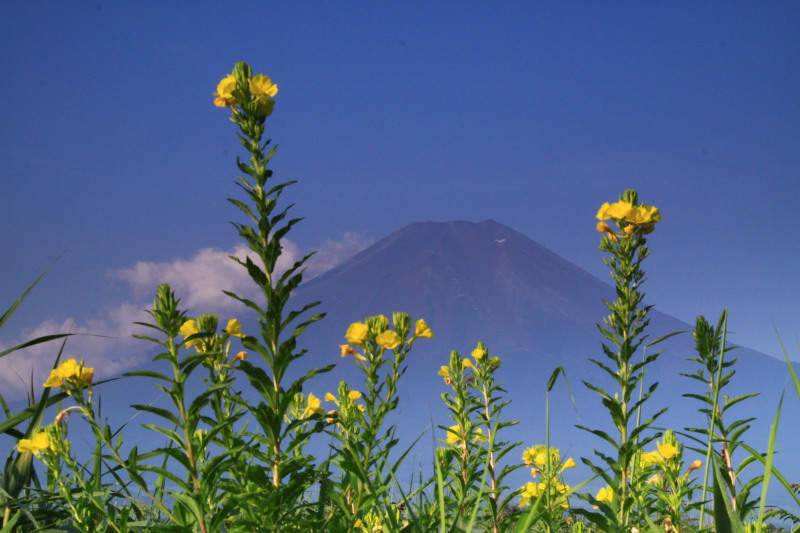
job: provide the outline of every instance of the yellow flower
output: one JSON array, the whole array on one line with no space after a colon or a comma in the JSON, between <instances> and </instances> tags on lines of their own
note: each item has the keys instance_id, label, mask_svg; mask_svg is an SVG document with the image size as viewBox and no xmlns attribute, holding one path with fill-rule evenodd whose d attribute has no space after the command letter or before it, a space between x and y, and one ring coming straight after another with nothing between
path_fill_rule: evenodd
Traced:
<instances>
[{"instance_id":1,"label":"yellow flower","mask_svg":"<svg viewBox=\"0 0 800 533\"><path fill-rule=\"evenodd\" d=\"M575 461L571 458L568 458L564 463L562 466L562 470L568 469L570 468L574 468L576 465Z\"/></svg>"},{"instance_id":2,"label":"yellow flower","mask_svg":"<svg viewBox=\"0 0 800 533\"><path fill-rule=\"evenodd\" d=\"M385 349L393 349L399 346L401 342L401 338L395 331L391 330L386 330L378 335L375 339L376 343Z\"/></svg>"},{"instance_id":3,"label":"yellow flower","mask_svg":"<svg viewBox=\"0 0 800 533\"><path fill-rule=\"evenodd\" d=\"M535 454L534 459L534 464L542 465L546 465L547 461L547 454L543 451L539 451Z\"/></svg>"},{"instance_id":4,"label":"yellow flower","mask_svg":"<svg viewBox=\"0 0 800 533\"><path fill-rule=\"evenodd\" d=\"M462 367L465 368L473 368L474 370L474 366L470 360L466 358L465 357L462 361Z\"/></svg>"},{"instance_id":5,"label":"yellow flower","mask_svg":"<svg viewBox=\"0 0 800 533\"><path fill-rule=\"evenodd\" d=\"M611 503L613 499L614 494L612 489L608 485L599 491L595 498L598 502Z\"/></svg>"},{"instance_id":6,"label":"yellow flower","mask_svg":"<svg viewBox=\"0 0 800 533\"><path fill-rule=\"evenodd\" d=\"M454 444L461 441L461 439L458 425L448 427L450 431L447 432L446 441L449 444Z\"/></svg>"},{"instance_id":7,"label":"yellow flower","mask_svg":"<svg viewBox=\"0 0 800 533\"><path fill-rule=\"evenodd\" d=\"M474 359L479 360L483 358L487 353L488 352L484 349L480 348L475 348L472 352L471 354Z\"/></svg>"},{"instance_id":8,"label":"yellow flower","mask_svg":"<svg viewBox=\"0 0 800 533\"><path fill-rule=\"evenodd\" d=\"M523 451L522 456L523 463L527 466L531 466L537 464L535 459L537 452L536 447L532 447Z\"/></svg>"},{"instance_id":9,"label":"yellow flower","mask_svg":"<svg viewBox=\"0 0 800 533\"><path fill-rule=\"evenodd\" d=\"M483 434L483 432L481 428L479 428L475 430L474 442L488 442L489 440L487 436Z\"/></svg>"},{"instance_id":10,"label":"yellow flower","mask_svg":"<svg viewBox=\"0 0 800 533\"><path fill-rule=\"evenodd\" d=\"M220 81L217 87L217 91L213 94L218 98L215 98L214 103L216 106L221 107L236 105L238 102L234 96L233 93L236 88L236 78L231 74L229 74Z\"/></svg>"},{"instance_id":11,"label":"yellow flower","mask_svg":"<svg viewBox=\"0 0 800 533\"><path fill-rule=\"evenodd\" d=\"M434 334L426 323L423 319L418 319L415 324L415 337L428 338L433 338Z\"/></svg>"},{"instance_id":12,"label":"yellow flower","mask_svg":"<svg viewBox=\"0 0 800 533\"><path fill-rule=\"evenodd\" d=\"M661 218L660 211L655 206L643 205L636 206L627 202L622 201L612 204L604 203L599 210L596 216L598 220L614 219L618 221L623 221L640 226L642 226L642 233L649 233L653 231L654 224L660 222ZM608 232L611 239L613 234L608 228L607 224L600 223L596 226L599 232Z\"/></svg>"},{"instance_id":13,"label":"yellow flower","mask_svg":"<svg viewBox=\"0 0 800 533\"><path fill-rule=\"evenodd\" d=\"M241 326L240 322L236 319L230 319L224 331L229 335L235 337L244 338L245 334L241 330Z\"/></svg>"},{"instance_id":14,"label":"yellow flower","mask_svg":"<svg viewBox=\"0 0 800 533\"><path fill-rule=\"evenodd\" d=\"M522 490L520 502L520 507L526 507L530 505L531 501L540 497L546 488L545 483L538 483L528 482Z\"/></svg>"},{"instance_id":15,"label":"yellow flower","mask_svg":"<svg viewBox=\"0 0 800 533\"><path fill-rule=\"evenodd\" d=\"M270 78L262 74L258 74L249 80L249 86L251 94L255 97L264 96L271 98L277 94L278 90L278 86L273 83Z\"/></svg>"},{"instance_id":16,"label":"yellow flower","mask_svg":"<svg viewBox=\"0 0 800 533\"><path fill-rule=\"evenodd\" d=\"M670 459L678 453L678 449L674 446L670 444L664 444L662 445L658 445L658 453L666 460Z\"/></svg>"},{"instance_id":17,"label":"yellow flower","mask_svg":"<svg viewBox=\"0 0 800 533\"><path fill-rule=\"evenodd\" d=\"M185 338L200 333L200 331L195 320L191 319L183 323L179 331L179 333ZM185 343L187 349L193 346L197 346L199 352L199 348L202 339L193 339Z\"/></svg>"},{"instance_id":18,"label":"yellow flower","mask_svg":"<svg viewBox=\"0 0 800 533\"><path fill-rule=\"evenodd\" d=\"M89 385L93 381L94 369L90 367L85 367L78 363L73 357L61 363L56 369L51 370L49 377L43 385L45 387L60 387L64 386L64 380L72 381L80 385Z\"/></svg>"},{"instance_id":19,"label":"yellow flower","mask_svg":"<svg viewBox=\"0 0 800 533\"><path fill-rule=\"evenodd\" d=\"M646 452L641 455L641 461L644 467L659 463L661 459L661 457L657 451L651 452Z\"/></svg>"},{"instance_id":20,"label":"yellow flower","mask_svg":"<svg viewBox=\"0 0 800 533\"><path fill-rule=\"evenodd\" d=\"M348 396L351 402L355 402L356 401L362 397L362 394L358 391L349 391Z\"/></svg>"},{"instance_id":21,"label":"yellow flower","mask_svg":"<svg viewBox=\"0 0 800 533\"><path fill-rule=\"evenodd\" d=\"M615 219L621 220L627 217L635 207L631 204L627 202L615 202L613 205L606 202L600 208L596 216L598 220Z\"/></svg>"},{"instance_id":22,"label":"yellow flower","mask_svg":"<svg viewBox=\"0 0 800 533\"><path fill-rule=\"evenodd\" d=\"M92 384L94 373L94 368L90 367L82 367L79 380L82 384L87 385Z\"/></svg>"},{"instance_id":23,"label":"yellow flower","mask_svg":"<svg viewBox=\"0 0 800 533\"><path fill-rule=\"evenodd\" d=\"M358 322L350 325L345 336L349 344L356 346L362 346L367 337L368 329L366 324Z\"/></svg>"},{"instance_id":24,"label":"yellow flower","mask_svg":"<svg viewBox=\"0 0 800 533\"><path fill-rule=\"evenodd\" d=\"M490 357L488 361L489 366L496 368L499 368L501 364L500 359L499 357Z\"/></svg>"},{"instance_id":25,"label":"yellow flower","mask_svg":"<svg viewBox=\"0 0 800 533\"><path fill-rule=\"evenodd\" d=\"M49 449L51 445L49 437L47 433L42 432L38 434L31 439L21 439L18 443L17 448L20 453L32 453L38 457L41 450Z\"/></svg>"},{"instance_id":26,"label":"yellow flower","mask_svg":"<svg viewBox=\"0 0 800 533\"><path fill-rule=\"evenodd\" d=\"M329 392L325 394L324 399L326 401L333 402L338 404L338 401L336 397L331 393Z\"/></svg>"},{"instance_id":27,"label":"yellow flower","mask_svg":"<svg viewBox=\"0 0 800 533\"><path fill-rule=\"evenodd\" d=\"M243 360L247 358L247 352L243 351L241 351L237 353L234 359L237 360Z\"/></svg>"},{"instance_id":28,"label":"yellow flower","mask_svg":"<svg viewBox=\"0 0 800 533\"><path fill-rule=\"evenodd\" d=\"M306 406L300 418L306 418L312 415L317 414L324 414L324 410L321 406L321 401L313 393L309 393Z\"/></svg>"},{"instance_id":29,"label":"yellow flower","mask_svg":"<svg viewBox=\"0 0 800 533\"><path fill-rule=\"evenodd\" d=\"M63 383L63 379L58 370L56 369L52 369L48 378L44 383L42 387L61 387Z\"/></svg>"},{"instance_id":30,"label":"yellow flower","mask_svg":"<svg viewBox=\"0 0 800 533\"><path fill-rule=\"evenodd\" d=\"M640 205L630 212L626 218L626 221L638 225L656 223L661 221L661 215L659 209L653 206L645 205Z\"/></svg>"},{"instance_id":31,"label":"yellow flower","mask_svg":"<svg viewBox=\"0 0 800 533\"><path fill-rule=\"evenodd\" d=\"M360 354L354 349L348 345L340 345L341 351L341 357L346 357L348 354L352 354L357 361L358 362L366 361L367 358Z\"/></svg>"},{"instance_id":32,"label":"yellow flower","mask_svg":"<svg viewBox=\"0 0 800 533\"><path fill-rule=\"evenodd\" d=\"M688 471L690 472L696 470L700 469L702 466L702 462L699 460L695 460L689 467Z\"/></svg>"}]
</instances>

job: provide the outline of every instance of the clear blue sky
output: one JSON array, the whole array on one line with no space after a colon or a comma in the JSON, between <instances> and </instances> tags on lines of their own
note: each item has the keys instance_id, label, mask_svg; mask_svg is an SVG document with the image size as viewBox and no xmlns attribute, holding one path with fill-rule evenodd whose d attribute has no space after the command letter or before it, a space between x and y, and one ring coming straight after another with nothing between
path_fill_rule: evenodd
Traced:
<instances>
[{"instance_id":1,"label":"clear blue sky","mask_svg":"<svg viewBox=\"0 0 800 533\"><path fill-rule=\"evenodd\" d=\"M71 318L80 330L115 334L111 315L151 300L158 273L197 263L200 249L231 250L238 240L228 221L237 214L224 198L236 194L234 157L241 152L225 111L212 106L212 91L237 60L245 60L278 83L277 106L267 126L280 148L273 164L277 178L300 180L287 194L305 220L290 237L301 250L326 247L342 256L413 221L495 219L527 235L603 279L609 279L596 248L595 211L630 186L663 211L663 220L651 240L647 297L660 310L691 322L700 312L714 318L729 306L733 341L779 356L773 323L782 331L793 355L800 326L800 227L797 214L800 180L800 3L793 1L739 2L360 2L29 2L0 3L0 66L7 92L0 113L2 263L0 301L4 309L59 253L64 255L0 336L0 343L11 343L42 323L61 324ZM132 267L142 261L156 265L132 282Z\"/></svg>"}]
</instances>

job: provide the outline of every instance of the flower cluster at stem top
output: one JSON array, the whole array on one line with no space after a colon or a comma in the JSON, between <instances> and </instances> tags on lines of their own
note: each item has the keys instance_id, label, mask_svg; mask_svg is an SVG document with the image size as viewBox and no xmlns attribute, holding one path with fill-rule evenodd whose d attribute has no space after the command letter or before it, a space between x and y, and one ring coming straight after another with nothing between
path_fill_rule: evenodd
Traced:
<instances>
[{"instance_id":1,"label":"flower cluster at stem top","mask_svg":"<svg viewBox=\"0 0 800 533\"><path fill-rule=\"evenodd\" d=\"M84 387L91 386L94 375L94 368L84 366L83 359L79 364L74 358L70 358L51 371L49 376L43 385L45 387L63 387L69 394L74 389L81 389Z\"/></svg>"},{"instance_id":2,"label":"flower cluster at stem top","mask_svg":"<svg viewBox=\"0 0 800 533\"><path fill-rule=\"evenodd\" d=\"M616 241L620 238L632 237L638 228L642 234L649 234L654 230L655 224L661 221L661 214L658 208L644 204L636 205L626 201L619 201L612 204L607 202L600 207L596 216L599 221L596 230L607 235L610 240ZM619 228L619 233L612 230L606 220L613 220Z\"/></svg>"},{"instance_id":3,"label":"flower cluster at stem top","mask_svg":"<svg viewBox=\"0 0 800 533\"><path fill-rule=\"evenodd\" d=\"M559 507L565 509L570 507L566 495L572 488L563 482L562 475L565 470L576 467L576 462L571 458L562 461L559 449L542 445L537 445L523 450L522 457L523 463L531 468L531 476L538 482L527 482L520 490L520 507L526 507L548 493L552 501Z\"/></svg>"},{"instance_id":4,"label":"flower cluster at stem top","mask_svg":"<svg viewBox=\"0 0 800 533\"><path fill-rule=\"evenodd\" d=\"M217 84L217 90L214 94L214 104L218 107L227 107L234 111L235 107L245 102L252 103L259 114L265 117L270 115L274 107L274 98L278 91L278 87L269 77L262 74L258 74L246 80L244 85L238 84L235 74L229 74Z\"/></svg>"},{"instance_id":5,"label":"flower cluster at stem top","mask_svg":"<svg viewBox=\"0 0 800 533\"><path fill-rule=\"evenodd\" d=\"M368 319L364 322L352 323L344 334L348 344L340 345L342 358L352 354L358 364L367 361L369 355L374 354L374 350L366 350L365 355L358 352L355 347L366 348L371 341L380 351L398 349L403 343L404 333L408 333L408 326L405 332L398 332L403 326L395 321L395 330L389 329L389 321L383 314ZM413 336L407 341L411 343L418 338L433 338L434 334L423 318L415 322Z\"/></svg>"}]
</instances>

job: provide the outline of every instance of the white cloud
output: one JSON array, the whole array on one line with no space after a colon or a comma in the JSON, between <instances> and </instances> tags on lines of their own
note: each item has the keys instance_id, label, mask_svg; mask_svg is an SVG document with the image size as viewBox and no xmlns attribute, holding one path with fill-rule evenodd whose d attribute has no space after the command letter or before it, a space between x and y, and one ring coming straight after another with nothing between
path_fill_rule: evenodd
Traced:
<instances>
[{"instance_id":1,"label":"white cloud","mask_svg":"<svg viewBox=\"0 0 800 533\"><path fill-rule=\"evenodd\" d=\"M248 276L246 270L229 258L235 256L243 260L248 254L254 256L246 245L240 244L227 251L211 248L202 249L187 259L181 258L168 262L153 262L141 261L128 268L110 272L108 276L129 283L133 293L130 301L106 308L101 318L92 318L79 325L72 317L59 321L46 321L31 329L23 331L19 338L9 342L0 341L0 352L27 340L51 334L70 333L76 334L68 338L62 358L85 358L87 366L95 366L98 379L111 377L145 362L147 350L152 349L146 342L131 338L132 333L150 333L133 322L150 321L145 309L150 307L154 291L159 284L168 283L181 301L181 307L197 313L214 312L222 314L229 311L242 309L242 304L224 294L223 289L247 298L255 298L259 292ZM59 340L37 345L0 358L0 389L6 397L20 396L27 388L33 374L34 385L42 383L52 367L61 345ZM356 233L344 233L340 240L326 240L307 264L305 280L309 280L335 267L370 245L375 240ZM303 257L304 253L293 242L285 241L276 269L280 274Z\"/></svg>"}]
</instances>

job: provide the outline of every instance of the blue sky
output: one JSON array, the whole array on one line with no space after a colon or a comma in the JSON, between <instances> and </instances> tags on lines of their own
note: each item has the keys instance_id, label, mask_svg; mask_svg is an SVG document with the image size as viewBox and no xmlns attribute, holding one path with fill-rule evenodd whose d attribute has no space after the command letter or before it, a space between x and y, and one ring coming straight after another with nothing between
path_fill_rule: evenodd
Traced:
<instances>
[{"instance_id":1,"label":"blue sky","mask_svg":"<svg viewBox=\"0 0 800 533\"><path fill-rule=\"evenodd\" d=\"M800 3L792 1L742 2L339 2L164 3L160 2L33 2L0 3L0 67L8 91L0 112L2 262L0 300L4 308L61 253L62 257L0 335L0 345L62 328L127 338L131 330L122 326L150 300L159 280L171 280L199 313L220 302L210 280L232 279L224 258L238 243L229 221L237 214L224 198L236 194L234 157L241 152L225 111L211 105L215 84L241 59L272 78L280 87L268 134L280 147L272 165L277 178L300 180L287 194L304 220L291 235L290 253L322 249L318 272L412 221L494 219L527 235L600 278L609 279L597 247L594 213L629 186L663 211L663 221L650 240L648 299L662 311L691 322L698 313L715 318L728 306L733 341L778 356L777 326L793 352L800 325L800 299L797 200L800 195ZM119 353L121 340L75 350ZM11 373L26 371L7 362L0 370L8 385ZM106 370L121 370L131 361L122 359Z\"/></svg>"}]
</instances>

